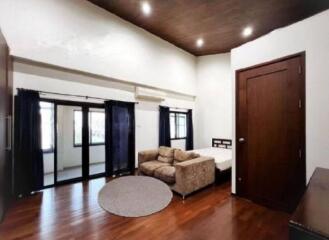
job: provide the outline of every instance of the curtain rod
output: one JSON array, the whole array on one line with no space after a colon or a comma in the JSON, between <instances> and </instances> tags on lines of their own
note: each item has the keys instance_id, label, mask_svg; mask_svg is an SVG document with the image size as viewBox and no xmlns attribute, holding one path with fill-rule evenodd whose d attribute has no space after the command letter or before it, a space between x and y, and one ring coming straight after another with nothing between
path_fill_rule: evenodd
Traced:
<instances>
[{"instance_id":1,"label":"curtain rod","mask_svg":"<svg viewBox=\"0 0 329 240\"><path fill-rule=\"evenodd\" d=\"M49 94L65 96L75 97L79 97L87 99L91 99L102 100L107 101L112 100L114 99L108 99L96 97L93 97L81 95L68 94L60 93L45 91L40 91L31 89L19 88L15 88L18 90L27 90L39 92L41 94ZM139 104L139 102L133 102L131 103Z\"/></svg>"},{"instance_id":2,"label":"curtain rod","mask_svg":"<svg viewBox=\"0 0 329 240\"><path fill-rule=\"evenodd\" d=\"M171 109L185 110L189 110L189 108L185 108L173 107L160 105L160 106L167 107Z\"/></svg>"}]
</instances>

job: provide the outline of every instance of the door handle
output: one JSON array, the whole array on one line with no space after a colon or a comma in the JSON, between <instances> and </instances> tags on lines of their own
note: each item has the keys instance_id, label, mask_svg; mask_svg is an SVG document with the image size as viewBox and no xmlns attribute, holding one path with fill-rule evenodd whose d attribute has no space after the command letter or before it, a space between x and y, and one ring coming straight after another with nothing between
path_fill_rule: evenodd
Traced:
<instances>
[{"instance_id":1,"label":"door handle","mask_svg":"<svg viewBox=\"0 0 329 240\"><path fill-rule=\"evenodd\" d=\"M245 141L245 139L244 138L240 138L238 139L239 143L244 143Z\"/></svg>"},{"instance_id":2,"label":"door handle","mask_svg":"<svg viewBox=\"0 0 329 240\"><path fill-rule=\"evenodd\" d=\"M11 151L12 149L12 118L11 116L7 116L6 118L7 122L7 144L6 149L7 151Z\"/></svg>"}]
</instances>

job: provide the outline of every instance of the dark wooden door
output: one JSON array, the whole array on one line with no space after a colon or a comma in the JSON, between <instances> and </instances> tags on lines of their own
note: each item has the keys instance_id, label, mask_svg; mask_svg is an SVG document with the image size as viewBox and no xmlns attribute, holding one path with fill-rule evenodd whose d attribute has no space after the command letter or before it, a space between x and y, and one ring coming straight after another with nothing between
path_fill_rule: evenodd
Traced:
<instances>
[{"instance_id":1,"label":"dark wooden door","mask_svg":"<svg viewBox=\"0 0 329 240\"><path fill-rule=\"evenodd\" d=\"M11 120L10 116L11 112L10 97L11 85L9 73L9 52L8 47L4 38L0 30L0 222L2 218L8 200L10 188L10 176L9 172L11 171L9 164L10 150L9 136L11 128Z\"/></svg>"},{"instance_id":2,"label":"dark wooden door","mask_svg":"<svg viewBox=\"0 0 329 240\"><path fill-rule=\"evenodd\" d=\"M304 56L300 55L237 72L237 79L237 194L270 207L290 211L294 209L305 187L305 116L304 101L305 97L304 65Z\"/></svg>"},{"instance_id":3,"label":"dark wooden door","mask_svg":"<svg viewBox=\"0 0 329 240\"><path fill-rule=\"evenodd\" d=\"M4 184L4 180L6 156L6 117L7 111L6 113L7 104L6 106L7 78L7 56L6 58L7 53L6 44L2 35L0 31L0 221L2 217L4 210L4 197L5 193L4 188L5 188Z\"/></svg>"}]
</instances>

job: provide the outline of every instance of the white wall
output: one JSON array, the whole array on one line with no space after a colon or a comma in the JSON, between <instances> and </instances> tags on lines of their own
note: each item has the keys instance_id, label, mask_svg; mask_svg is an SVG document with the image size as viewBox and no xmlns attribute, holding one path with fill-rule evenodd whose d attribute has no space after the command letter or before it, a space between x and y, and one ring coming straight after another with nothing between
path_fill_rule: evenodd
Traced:
<instances>
[{"instance_id":1,"label":"white wall","mask_svg":"<svg viewBox=\"0 0 329 240\"><path fill-rule=\"evenodd\" d=\"M225 54L219 54L199 57L197 61L197 89L195 121L195 147L198 148L209 147L212 143L212 138L223 138L232 139L232 92L230 60L230 53Z\"/></svg>"},{"instance_id":2,"label":"white wall","mask_svg":"<svg viewBox=\"0 0 329 240\"><path fill-rule=\"evenodd\" d=\"M167 89L193 95L195 91L195 64L196 58L190 54L134 25L85 0L0 0L0 26L10 47L12 55L61 66L106 76L115 79L137 83L159 88Z\"/></svg>"},{"instance_id":3,"label":"white wall","mask_svg":"<svg viewBox=\"0 0 329 240\"><path fill-rule=\"evenodd\" d=\"M184 144L186 144L186 140L184 139L178 139L174 140L171 140L171 147L184 150L186 149L186 145Z\"/></svg>"},{"instance_id":4,"label":"white wall","mask_svg":"<svg viewBox=\"0 0 329 240\"><path fill-rule=\"evenodd\" d=\"M135 88L131 85L114 83L78 74L65 72L41 66L32 65L24 63L14 62L14 89L19 88L35 89L41 91L47 91L72 94L118 100L131 102L136 101L134 92ZM138 151L150 149L154 149L158 147L159 117L159 104L166 106L190 109L194 109L194 98L175 94L168 93L168 97L162 102L149 102L139 101L135 108L136 126L136 157ZM86 101L85 99L68 97L60 97L60 99L79 101ZM40 97L48 98L59 98L59 96L47 94ZM70 140L74 137L68 136ZM92 99L87 100L92 102Z\"/></svg>"},{"instance_id":5,"label":"white wall","mask_svg":"<svg viewBox=\"0 0 329 240\"><path fill-rule=\"evenodd\" d=\"M190 95L196 95L196 57L130 23L125 21L85 0L31 0L27 1L13 0L0 0L0 25L10 46L12 55L37 61L96 74L113 79L172 91ZM133 101L133 87L120 83L111 82L105 83L94 79L72 75L68 76L63 72L56 72L39 68L32 71L32 77L27 66L21 66L20 73L15 73L17 86L29 88L68 93L82 92L87 95L88 90L73 91L71 83L64 82L60 88L49 78L83 82L83 84L93 84L112 88L110 98ZM136 112L136 119L145 119L136 125L136 140L137 148L151 148L157 146L158 138L158 132L147 127L151 125L158 126L158 104L147 103L136 106L141 110ZM202 128L202 134L194 134L207 140L207 146L213 136L209 130L204 137ZM186 103L168 100L164 105L175 106L187 105ZM185 147L185 141L174 140L171 146L181 148ZM218 131L217 136L227 136L231 134ZM149 140L145 141L143 137L146 131ZM220 124L227 121L216 117ZM96 96L100 95L96 90L92 93ZM108 92L106 91L101 95L108 96ZM117 89L127 91L123 94ZM220 88L219 92L226 92ZM23 74L26 70L27 75ZM197 120L195 116L195 125Z\"/></svg>"},{"instance_id":6,"label":"white wall","mask_svg":"<svg viewBox=\"0 0 329 240\"><path fill-rule=\"evenodd\" d=\"M276 30L271 33L232 50L231 55L233 90L232 88L233 98L233 105L235 108L235 84L234 75L236 70L282 57L304 51L306 52L306 153L307 181L316 167L322 167L329 168L329 163L328 159L329 153L329 127L328 123L329 115L329 37L329 10L328 10L310 18L284 28ZM235 193L235 174L232 175L233 191ZM234 155L233 168L233 173L235 173L235 156ZM235 129L233 124L233 136L235 136ZM235 122L235 117L233 113L233 123ZM232 151L235 152L235 145Z\"/></svg>"}]
</instances>

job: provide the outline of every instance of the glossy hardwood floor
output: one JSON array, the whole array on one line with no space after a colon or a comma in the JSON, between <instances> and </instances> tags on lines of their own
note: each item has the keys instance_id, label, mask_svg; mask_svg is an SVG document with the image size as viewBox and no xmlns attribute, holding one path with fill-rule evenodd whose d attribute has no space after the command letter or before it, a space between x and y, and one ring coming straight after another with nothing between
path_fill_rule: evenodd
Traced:
<instances>
[{"instance_id":1,"label":"glossy hardwood floor","mask_svg":"<svg viewBox=\"0 0 329 240\"><path fill-rule=\"evenodd\" d=\"M159 239L208 240L216 239L227 240L264 240L269 240L273 239L284 240L288 239L288 223L289 215L285 213L271 210L239 198L230 196L230 183L209 187L189 197L184 201L176 194L169 206L162 211L151 216L138 218L125 218L109 214L99 207L97 200L98 192L105 183L106 179L102 178L82 183L73 184L46 190L32 197L18 201L9 210L4 222L0 226L0 239L43 239L47 240L56 239L145 239L155 240Z\"/></svg>"}]
</instances>

